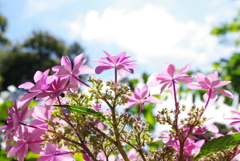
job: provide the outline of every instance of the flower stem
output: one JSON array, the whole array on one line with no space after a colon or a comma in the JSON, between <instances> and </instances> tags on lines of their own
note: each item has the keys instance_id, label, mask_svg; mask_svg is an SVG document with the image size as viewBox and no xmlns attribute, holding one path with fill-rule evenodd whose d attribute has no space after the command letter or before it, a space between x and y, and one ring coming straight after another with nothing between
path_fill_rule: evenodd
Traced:
<instances>
[{"instance_id":1,"label":"flower stem","mask_svg":"<svg viewBox=\"0 0 240 161\"><path fill-rule=\"evenodd\" d=\"M206 109L209 103L211 97L212 91L212 89L210 89L209 92L209 96L205 106L205 110Z\"/></svg>"},{"instance_id":2,"label":"flower stem","mask_svg":"<svg viewBox=\"0 0 240 161\"><path fill-rule=\"evenodd\" d=\"M209 92L209 96L204 108L204 109L201 113L198 118L199 121L201 117L205 111L209 103L211 97L212 91L212 89L210 89Z\"/></svg>"},{"instance_id":3,"label":"flower stem","mask_svg":"<svg viewBox=\"0 0 240 161\"><path fill-rule=\"evenodd\" d=\"M82 80L77 77L73 75L73 79L74 78L78 81L83 84L89 88L91 88L92 90L96 90L95 89L86 83L82 81Z\"/></svg>"},{"instance_id":4,"label":"flower stem","mask_svg":"<svg viewBox=\"0 0 240 161\"><path fill-rule=\"evenodd\" d=\"M39 127L38 127L31 125L26 124L21 122L20 124L25 126L33 128L47 132L49 132L55 134L59 136L62 136L60 134L54 131L46 129Z\"/></svg>"},{"instance_id":5,"label":"flower stem","mask_svg":"<svg viewBox=\"0 0 240 161\"><path fill-rule=\"evenodd\" d=\"M114 67L115 71L114 69L115 78L114 85L114 89L118 88L117 87L117 69L115 68Z\"/></svg>"},{"instance_id":6,"label":"flower stem","mask_svg":"<svg viewBox=\"0 0 240 161\"><path fill-rule=\"evenodd\" d=\"M175 81L173 78L172 82L174 95L175 107L175 118L174 122L175 124L174 126L176 133L177 136L180 144L180 148L179 155L180 153L179 160L179 161L183 161L184 159L184 154L183 156L184 150L184 145L185 139L182 139L182 137L180 133L179 134L178 124L178 120L179 108L179 104L177 100L177 94L175 85Z\"/></svg>"}]
</instances>

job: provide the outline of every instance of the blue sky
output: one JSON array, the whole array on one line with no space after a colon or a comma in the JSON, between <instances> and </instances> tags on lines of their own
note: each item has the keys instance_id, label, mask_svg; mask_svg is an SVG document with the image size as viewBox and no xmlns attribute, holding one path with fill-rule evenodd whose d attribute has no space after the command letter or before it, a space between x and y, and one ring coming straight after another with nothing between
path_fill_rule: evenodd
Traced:
<instances>
[{"instance_id":1,"label":"blue sky","mask_svg":"<svg viewBox=\"0 0 240 161\"><path fill-rule=\"evenodd\" d=\"M227 58L231 55L234 47L219 45L217 38L209 34L212 28L224 22L229 22L237 14L237 10L240 6L239 0L203 0L199 1L189 0L20 0L16 1L10 0L0 0L0 11L8 20L9 26L6 35L12 41L16 43L20 42L29 37L34 30L48 31L57 37L61 38L69 44L75 41L79 42L85 49L86 53L90 59L96 59L104 56L103 49L114 55L124 51L134 59L137 59L141 67L140 69L134 70L138 73L146 72L150 74L153 73L160 73L164 62L175 63L178 68L184 67L187 63L191 63L193 69L201 69L206 71L211 69L211 63L218 60L223 57Z\"/></svg>"}]
</instances>

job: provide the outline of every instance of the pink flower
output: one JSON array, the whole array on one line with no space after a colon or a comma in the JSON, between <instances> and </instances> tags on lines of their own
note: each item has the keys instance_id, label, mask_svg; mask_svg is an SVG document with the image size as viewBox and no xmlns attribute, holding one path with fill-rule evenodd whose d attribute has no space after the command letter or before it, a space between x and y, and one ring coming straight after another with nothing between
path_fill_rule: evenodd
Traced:
<instances>
[{"instance_id":1,"label":"pink flower","mask_svg":"<svg viewBox=\"0 0 240 161\"><path fill-rule=\"evenodd\" d=\"M66 149L62 148L60 149L57 147L58 146L49 142L47 142L45 149L43 153L40 153L40 159L39 157L37 161L62 161L60 160L67 161L75 161L75 159L71 153L71 152L66 151Z\"/></svg>"},{"instance_id":2,"label":"pink flower","mask_svg":"<svg viewBox=\"0 0 240 161\"><path fill-rule=\"evenodd\" d=\"M22 88L29 91L31 93L24 94L19 100L20 104L27 104L35 97L37 97L37 101L44 99L46 99L45 104L49 109L53 102L54 101L56 101L56 98L66 91L67 91L67 87L66 86L68 82L67 81L69 80L65 79L62 79L58 77L55 75L48 76L49 70L47 70L44 72L37 71L34 76L35 86L33 83L29 82L24 83L19 86L19 88Z\"/></svg>"},{"instance_id":3,"label":"pink flower","mask_svg":"<svg viewBox=\"0 0 240 161\"><path fill-rule=\"evenodd\" d=\"M239 154L235 156L231 161L239 161L240 159L240 154Z\"/></svg>"},{"instance_id":4,"label":"pink flower","mask_svg":"<svg viewBox=\"0 0 240 161\"><path fill-rule=\"evenodd\" d=\"M148 86L146 84L141 90L137 87L135 87L134 92L133 94L132 92L132 96L128 96L126 97L130 100L125 104L124 104L122 108L129 108L138 104L140 104L140 109L143 110L144 104L145 103L163 103L160 100L153 96L150 96L150 94L148 90Z\"/></svg>"},{"instance_id":5,"label":"pink flower","mask_svg":"<svg viewBox=\"0 0 240 161\"><path fill-rule=\"evenodd\" d=\"M109 155L108 158L105 156L104 152L101 152L97 154L97 158L101 161L116 161L116 157L113 155ZM86 161L93 161L89 156L88 158L90 159L87 160L84 158ZM83 155L88 156L86 154Z\"/></svg>"},{"instance_id":6,"label":"pink flower","mask_svg":"<svg viewBox=\"0 0 240 161\"><path fill-rule=\"evenodd\" d=\"M70 57L64 56L61 59L61 66L54 66L52 69L56 74L58 76L66 79L70 81L69 82L68 87L72 89L73 91L77 92L79 87L80 83L84 83L78 78L80 76L78 75L89 74L94 74L94 72L93 68L92 68L87 65L83 65L87 60L88 59L81 60L84 56L85 53L81 53L83 54L80 54L76 57L75 58L73 64L71 62L69 58Z\"/></svg>"},{"instance_id":7,"label":"pink flower","mask_svg":"<svg viewBox=\"0 0 240 161\"><path fill-rule=\"evenodd\" d=\"M149 83L149 86L155 86L161 84L163 84L161 88L160 94L168 85L168 88L172 94L174 93L173 82L174 84L177 92L178 88L179 90L180 85L176 83L177 81L182 82L188 83L192 82L191 76L184 74L185 73L189 71L191 66L188 64L178 72L175 75L176 69L175 64L165 63L162 70L163 74L157 74L155 75L155 79Z\"/></svg>"},{"instance_id":8,"label":"pink flower","mask_svg":"<svg viewBox=\"0 0 240 161\"><path fill-rule=\"evenodd\" d=\"M175 137L171 137L173 138L169 137L169 132L164 131L160 133L164 134L164 136L160 136L155 138L153 141L154 142L161 140L162 140L164 144L168 146L172 146L176 148L177 146L176 147L178 139Z\"/></svg>"},{"instance_id":9,"label":"pink flower","mask_svg":"<svg viewBox=\"0 0 240 161\"><path fill-rule=\"evenodd\" d=\"M46 120L50 120L51 118L51 116L53 108L49 109L43 105L36 105L34 109L34 111L32 115L34 119L31 123L31 125L33 125L39 127L48 128L48 123L47 125Z\"/></svg>"},{"instance_id":10,"label":"pink flower","mask_svg":"<svg viewBox=\"0 0 240 161\"><path fill-rule=\"evenodd\" d=\"M204 143L205 142L204 140L200 140L196 142L192 139L189 136L184 143L184 155L187 156L196 156L200 151L201 147ZM180 143L177 137L169 137L169 133L167 132L161 132L165 135L164 136L160 136L154 139L153 142L160 140L164 141L163 142L166 146L170 146L175 148L179 150L177 151L180 151ZM186 132L190 129L186 127L184 133ZM186 134L182 134L184 135Z\"/></svg>"},{"instance_id":11,"label":"pink flower","mask_svg":"<svg viewBox=\"0 0 240 161\"><path fill-rule=\"evenodd\" d=\"M41 93L49 87L47 78L50 70L49 69L44 72L38 71L36 72L33 79L34 79L35 84L34 84L30 82L26 82L18 86L18 88L22 88L29 91L30 93L25 94L19 99L19 103L21 103L21 105L25 104L29 104L34 97Z\"/></svg>"},{"instance_id":12,"label":"pink flower","mask_svg":"<svg viewBox=\"0 0 240 161\"><path fill-rule=\"evenodd\" d=\"M184 144L184 155L187 156L194 156L198 155L198 152L199 154L201 148L205 141L206 140L200 140L196 142L194 140L187 138ZM180 150L180 145L179 147L179 152Z\"/></svg>"},{"instance_id":13,"label":"pink flower","mask_svg":"<svg viewBox=\"0 0 240 161\"><path fill-rule=\"evenodd\" d=\"M232 118L224 118L230 120L236 120L232 122L228 125L235 125L239 123L240 123L240 117L239 118L236 117ZM240 116L240 113L240 112L234 111L230 111L232 112Z\"/></svg>"},{"instance_id":14,"label":"pink flower","mask_svg":"<svg viewBox=\"0 0 240 161\"><path fill-rule=\"evenodd\" d=\"M0 127L0 131L1 129L5 129L5 136L4 134L3 139L7 139L6 138L9 134L13 132L14 133L18 130L21 125L21 121L22 122L28 118L29 118L32 113L33 113L33 109L28 109L27 106L25 105L26 107L22 107L22 111L18 111L19 106L17 101L14 101L14 106L8 108L8 112L9 118L7 120L7 125Z\"/></svg>"},{"instance_id":15,"label":"pink flower","mask_svg":"<svg viewBox=\"0 0 240 161\"><path fill-rule=\"evenodd\" d=\"M35 129L31 134L28 132L28 128L24 127L22 127L17 134L17 137L14 137L14 141L15 141L10 150L8 153L7 157L16 156L18 160L19 161L23 161L26 156L28 152L28 146L32 152L38 154L39 154L42 149L40 144L43 142L41 138L41 136L43 133L42 131Z\"/></svg>"},{"instance_id":16,"label":"pink flower","mask_svg":"<svg viewBox=\"0 0 240 161\"><path fill-rule=\"evenodd\" d=\"M99 62L100 64L96 68L95 70L96 74L99 74L106 70L114 68L116 69L118 73L121 77L125 77L127 72L134 73L134 70L130 67L136 68L140 67L136 64L129 64L136 61L137 60L126 60L131 57L130 56L126 57L126 52L123 52L119 54L116 56L112 56L108 53L105 51L103 52L108 56L100 59L95 59L91 61L95 62Z\"/></svg>"},{"instance_id":17,"label":"pink flower","mask_svg":"<svg viewBox=\"0 0 240 161\"><path fill-rule=\"evenodd\" d=\"M192 131L192 134L197 135L201 135L205 140L209 141L209 140L204 134L209 131L210 132L217 134L219 131L218 127L213 124L207 124L209 125L204 125L199 127L199 126L194 127ZM206 121L210 120L211 119L213 118L208 118ZM195 140L199 140L197 137ZM194 136L190 134L189 136Z\"/></svg>"},{"instance_id":18,"label":"pink flower","mask_svg":"<svg viewBox=\"0 0 240 161\"><path fill-rule=\"evenodd\" d=\"M199 127L195 127L192 132L194 133L192 134L198 135L202 135L209 131L213 133L218 133L219 131L218 127L213 124L209 124L209 125Z\"/></svg>"},{"instance_id":19,"label":"pink flower","mask_svg":"<svg viewBox=\"0 0 240 161\"><path fill-rule=\"evenodd\" d=\"M66 79L62 79L53 75L54 76L49 76L50 79L51 77L51 82L49 82L48 87L42 92L37 95L37 99L39 100L46 99L45 102L46 107L49 109L53 103L54 101L58 101L58 99L57 99L60 95L66 91L67 91L67 86L66 88L67 81Z\"/></svg>"},{"instance_id":20,"label":"pink flower","mask_svg":"<svg viewBox=\"0 0 240 161\"><path fill-rule=\"evenodd\" d=\"M203 97L205 102L206 102L206 108L209 103L210 106L213 105L218 97L215 93L214 91L216 91L228 97L233 98L233 94L229 91L221 89L216 88L219 87L221 87L226 85L230 83L232 81L220 81L218 78L218 73L217 71L213 72L213 73L206 76L205 75L201 73L197 73L196 76L196 80L199 82L195 82L189 83L188 82L187 87L191 89L202 90L207 90L207 94L206 92Z\"/></svg>"}]
</instances>

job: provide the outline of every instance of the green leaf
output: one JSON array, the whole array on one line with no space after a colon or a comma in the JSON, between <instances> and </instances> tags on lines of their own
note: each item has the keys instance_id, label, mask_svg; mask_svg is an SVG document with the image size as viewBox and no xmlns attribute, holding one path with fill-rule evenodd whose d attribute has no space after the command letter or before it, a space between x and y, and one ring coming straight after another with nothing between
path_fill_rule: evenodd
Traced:
<instances>
[{"instance_id":1,"label":"green leaf","mask_svg":"<svg viewBox=\"0 0 240 161\"><path fill-rule=\"evenodd\" d=\"M63 107L78 113L85 113L93 115L104 120L106 120L106 118L101 114L103 113L97 112L94 110L89 108L77 106L69 105L53 105L59 107Z\"/></svg>"},{"instance_id":2,"label":"green leaf","mask_svg":"<svg viewBox=\"0 0 240 161\"><path fill-rule=\"evenodd\" d=\"M74 156L76 160L77 161L84 161L83 156L82 158L82 153L75 153Z\"/></svg>"},{"instance_id":3,"label":"green leaf","mask_svg":"<svg viewBox=\"0 0 240 161\"><path fill-rule=\"evenodd\" d=\"M153 94L155 95L151 95L159 99L161 99L161 95L159 94Z\"/></svg>"},{"instance_id":4,"label":"green leaf","mask_svg":"<svg viewBox=\"0 0 240 161\"><path fill-rule=\"evenodd\" d=\"M132 92L133 90L134 92L134 89L137 85L139 81L136 79L131 79L129 82L129 86Z\"/></svg>"},{"instance_id":5,"label":"green leaf","mask_svg":"<svg viewBox=\"0 0 240 161\"><path fill-rule=\"evenodd\" d=\"M143 73L142 76L144 83L145 84L147 84L148 79L149 75L145 73Z\"/></svg>"},{"instance_id":6,"label":"green leaf","mask_svg":"<svg viewBox=\"0 0 240 161\"><path fill-rule=\"evenodd\" d=\"M196 156L194 160L196 160L208 155L214 154L214 153L225 150L236 147L237 146L240 144L240 133L234 133L236 134L232 134L217 138L205 143L202 147L200 153Z\"/></svg>"}]
</instances>

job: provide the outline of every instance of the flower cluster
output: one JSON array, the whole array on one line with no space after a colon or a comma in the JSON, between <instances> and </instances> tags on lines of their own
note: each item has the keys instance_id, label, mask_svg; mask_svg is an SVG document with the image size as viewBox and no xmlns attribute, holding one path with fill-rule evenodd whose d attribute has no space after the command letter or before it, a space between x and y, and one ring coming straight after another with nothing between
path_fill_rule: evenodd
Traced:
<instances>
[{"instance_id":1,"label":"flower cluster","mask_svg":"<svg viewBox=\"0 0 240 161\"><path fill-rule=\"evenodd\" d=\"M124 51L114 57L105 51L106 57L92 61L100 63L95 69L85 65L84 53L77 56L72 63L67 56L63 56L61 60L61 65L52 67L52 72L55 74L50 75L50 69L43 72L37 71L34 76L34 83L30 82L23 83L19 87L29 91L14 102L14 106L8 108L9 117L5 126L0 127L4 131L3 140L6 140L6 150L8 153L7 157L15 156L17 160L22 161L27 156L29 148L32 152L40 155L38 161L50 160L53 161L71 161L75 160L74 154L80 153L85 161L102 161L106 160L117 161L177 160L181 161L186 160L190 161L198 157L202 147L215 138L221 137L218 133L218 129L214 124L206 125L202 125L209 119L202 116L208 107L214 104L218 97L216 92L228 97L233 98L233 94L229 91L217 88L227 85L231 81L219 81L217 72L207 75L198 72L195 76L186 75L190 68L190 63L178 71L174 64L169 63L165 63L161 74L156 74L153 80L141 88L135 87L134 92L130 91L130 87L126 84L118 82L117 75L125 77L127 72L134 73L133 68L138 68L138 65L133 63L136 60L130 60ZM204 106L198 107L194 105L187 110L185 106L180 103L178 93L180 85L178 82L186 83L186 87L190 89L203 90L208 91L202 96L205 102ZM154 138L149 130L149 125L141 115L143 110L148 110L144 107L150 104L159 104L162 108L155 117L157 123L171 127L170 131L162 131L158 137ZM151 95L150 87L161 85L160 94L167 88L173 97L173 108L166 108L162 106L163 101ZM229 145L230 147L204 156L198 159L202 160L221 156L228 160L233 158L238 155L239 149L237 145L233 147ZM87 83L81 80L78 76L83 75L99 74L110 69L114 69L114 81L110 80L104 83L100 78L90 77ZM139 107L137 116L128 112L119 113L118 110L126 110ZM32 99L40 103L33 108L28 107ZM205 135L206 132L216 133L214 138L207 138ZM159 145L156 149L146 148L151 144ZM81 85L87 86L88 90L84 91L79 90ZM234 125L239 123L239 118L233 118L235 121L230 124ZM187 112L187 115L182 116L180 115ZM232 111L239 115L239 112ZM162 144L155 144L160 141ZM196 82L192 81L195 77Z\"/></svg>"}]
</instances>

